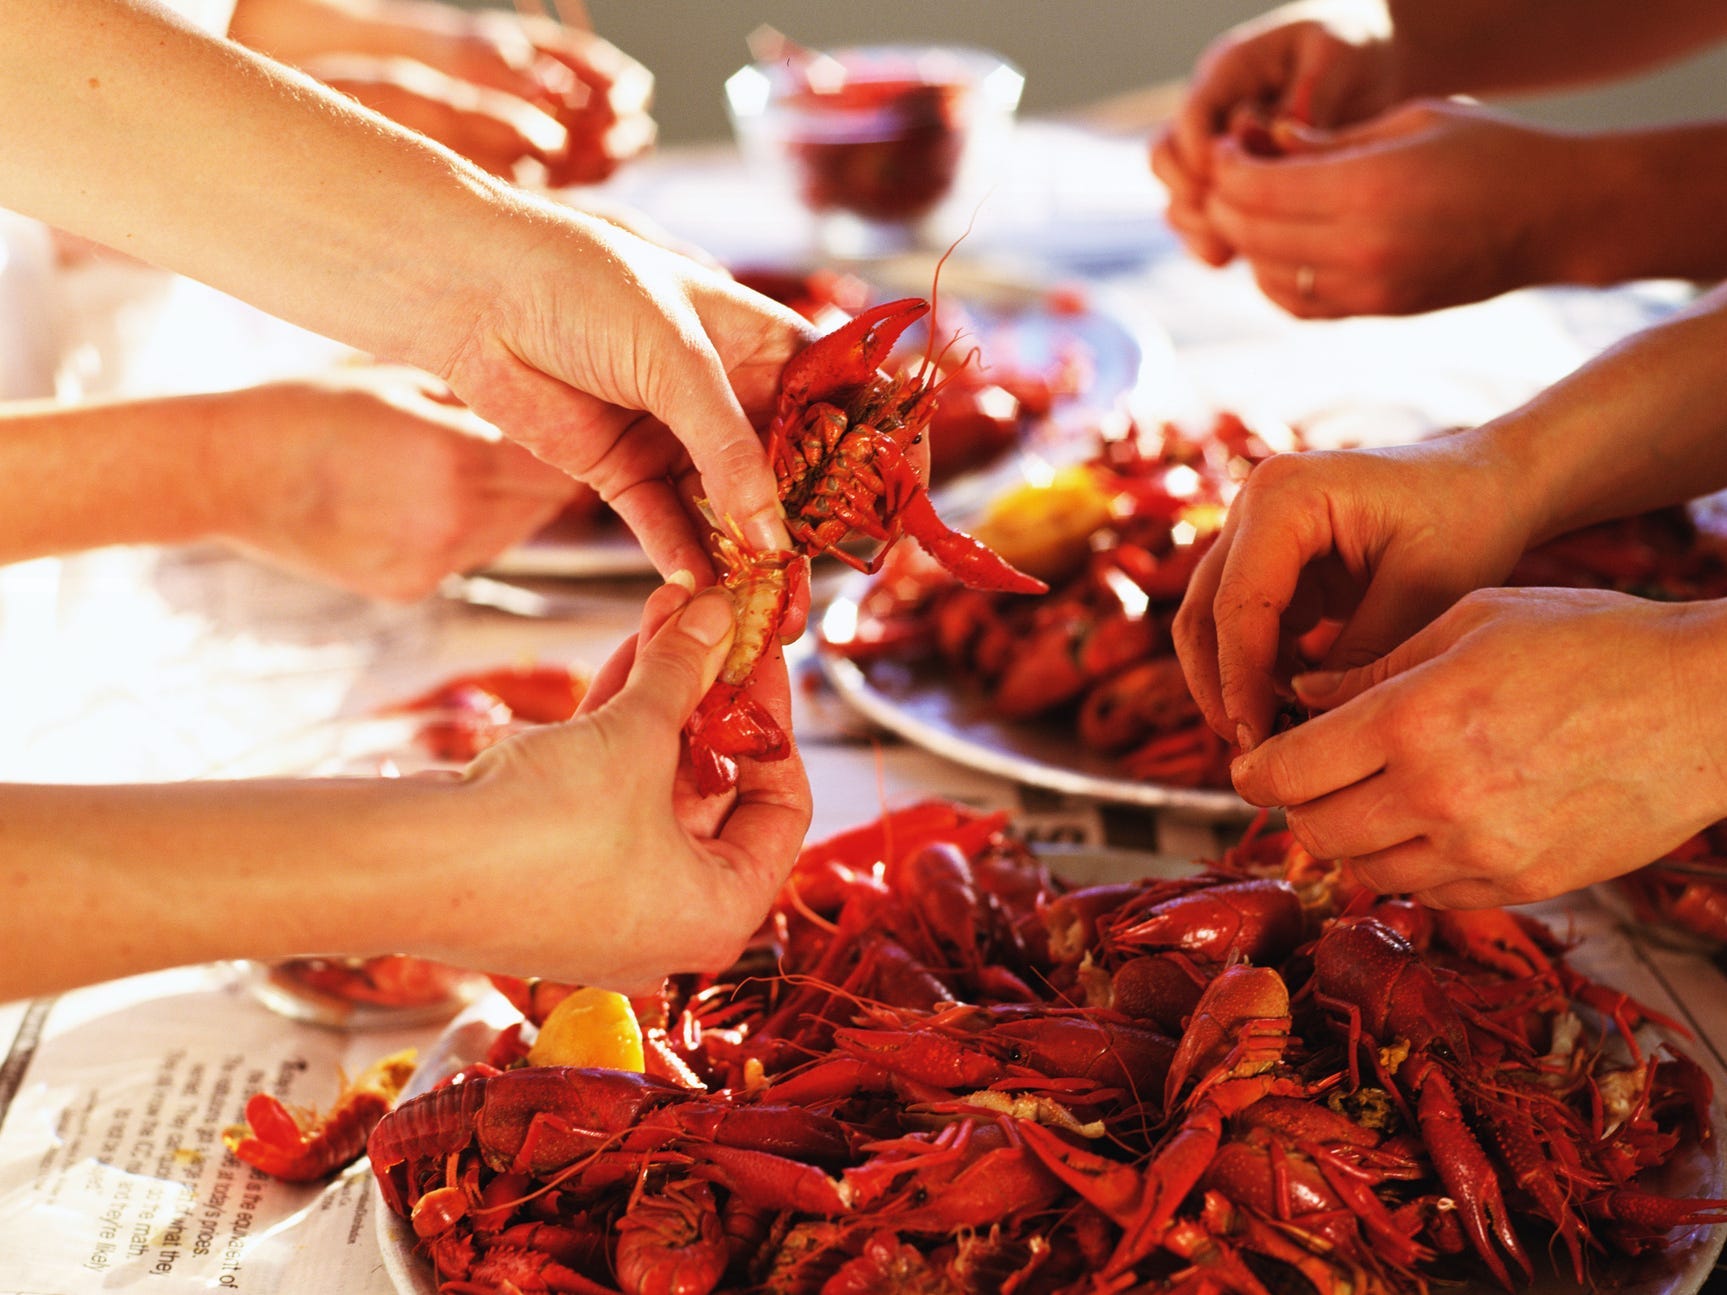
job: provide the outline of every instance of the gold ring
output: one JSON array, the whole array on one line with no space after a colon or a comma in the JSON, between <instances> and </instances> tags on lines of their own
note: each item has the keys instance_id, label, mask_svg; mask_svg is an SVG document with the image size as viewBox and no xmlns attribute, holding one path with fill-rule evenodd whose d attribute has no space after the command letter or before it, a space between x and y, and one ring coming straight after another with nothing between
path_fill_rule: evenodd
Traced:
<instances>
[{"instance_id":1,"label":"gold ring","mask_svg":"<svg viewBox=\"0 0 1727 1295\"><path fill-rule=\"evenodd\" d=\"M1298 268L1296 276L1296 289L1299 296L1305 300L1313 299L1315 288L1315 271L1312 265L1304 264Z\"/></svg>"}]
</instances>

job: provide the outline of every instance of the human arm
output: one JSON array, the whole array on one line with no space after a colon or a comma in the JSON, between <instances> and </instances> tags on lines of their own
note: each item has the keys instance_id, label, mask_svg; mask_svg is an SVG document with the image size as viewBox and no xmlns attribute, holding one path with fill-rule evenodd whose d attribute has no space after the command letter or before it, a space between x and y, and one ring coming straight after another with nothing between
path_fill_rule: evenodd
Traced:
<instances>
[{"instance_id":1,"label":"human arm","mask_svg":"<svg viewBox=\"0 0 1727 1295\"><path fill-rule=\"evenodd\" d=\"M716 674L731 636L730 597L716 590L693 599L675 584L655 593L644 611L643 648L627 644L601 674L576 720L520 733L484 753L458 777L198 782L160 786L0 788L0 921L9 955L0 971L0 1001L179 963L238 957L267 959L316 952L403 952L484 970L643 992L675 970L718 970L734 958L760 921L790 866L811 816L808 788L798 756L770 764L744 763L734 799L698 798L678 775L679 728ZM782 666L775 662L760 675L759 699L784 722L790 691Z\"/></svg>"},{"instance_id":2,"label":"human arm","mask_svg":"<svg viewBox=\"0 0 1727 1295\"><path fill-rule=\"evenodd\" d=\"M461 139L476 139L480 131L497 137L500 126L520 117L501 102L491 111L462 111L474 89L490 91L544 114L560 135L552 147L535 137L531 122L521 135L533 148L519 154L544 163L551 184L595 183L653 145L657 130L649 113L654 81L648 69L588 29L563 25L541 16L465 10L454 5L413 0L238 0L228 32L234 39L332 83L394 119L474 157L448 136L459 126ZM406 59L455 83L441 92L396 88L380 99L392 79L376 79L388 64ZM372 86L354 74L357 60L372 60L376 69ZM332 74L331 56L342 56L350 70L344 82Z\"/></svg>"},{"instance_id":3,"label":"human arm","mask_svg":"<svg viewBox=\"0 0 1727 1295\"><path fill-rule=\"evenodd\" d=\"M1727 374L1727 289L1716 289L1687 310L1621 343L1506 416L1469 431L1389 450L1280 455L1256 467L1230 510L1223 533L1199 565L1174 624L1175 644L1194 695L1215 731L1248 747L1266 739L1294 638L1324 614L1343 623L1322 664L1328 669L1363 665L1385 654L1471 589L1500 582L1524 549L1566 531L1706 493L1727 483L1727 414L1716 397Z\"/></svg>"},{"instance_id":4,"label":"human arm","mask_svg":"<svg viewBox=\"0 0 1727 1295\"><path fill-rule=\"evenodd\" d=\"M785 359L811 334L803 320L721 275L610 226L513 189L300 75L149 8L107 0L67 8L50 0L3 0L0 23L16 36L0 45L0 203L196 277L296 323L442 376L474 411L538 454L593 486L637 533L660 570L708 570L707 550L678 490L696 485L761 548L786 543L771 472L750 417L764 418Z\"/></svg>"},{"instance_id":5,"label":"human arm","mask_svg":"<svg viewBox=\"0 0 1727 1295\"><path fill-rule=\"evenodd\" d=\"M1201 207L1212 178L1213 148L1241 112L1276 123L1280 139L1289 122L1330 130L1361 122L1407 100L1463 94L1490 95L1556 89L1636 72L1727 36L1727 12L1705 0L1662 0L1650 7L1629 8L1612 0L1525 0L1510 5L1492 0L1388 0L1302 0L1235 27L1215 40L1199 58L1186 94L1167 130L1153 144L1152 167L1170 190L1169 220L1196 254L1212 264L1225 264L1234 250L1226 237L1207 223Z\"/></svg>"},{"instance_id":6,"label":"human arm","mask_svg":"<svg viewBox=\"0 0 1727 1295\"><path fill-rule=\"evenodd\" d=\"M77 405L23 402L0 411L0 563L121 543L229 542L281 566L375 597L406 600L424 596L446 575L480 566L548 522L578 487L571 479L486 429L423 375L403 369L354 368L311 379L277 382L232 392Z\"/></svg>"},{"instance_id":7,"label":"human arm","mask_svg":"<svg viewBox=\"0 0 1727 1295\"><path fill-rule=\"evenodd\" d=\"M1714 163L1727 147L1727 120L1592 134L1541 129L1476 105L1426 100L1401 106L1371 121L1333 131L1301 130L1286 156L1265 159L1227 139L1215 145L1211 185L1201 204L1203 223L1248 262L1267 297L1301 318L1414 313L1483 299L1524 286L1559 283L1606 285L1649 276L1712 280L1727 276L1727 241L1720 237L1720 212L1727 203L1727 172Z\"/></svg>"}]
</instances>

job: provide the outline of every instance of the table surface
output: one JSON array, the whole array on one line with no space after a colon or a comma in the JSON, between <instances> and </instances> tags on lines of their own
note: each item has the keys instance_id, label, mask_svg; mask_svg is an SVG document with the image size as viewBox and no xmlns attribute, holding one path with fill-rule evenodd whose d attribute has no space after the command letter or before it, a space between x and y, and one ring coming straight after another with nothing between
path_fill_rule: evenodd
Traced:
<instances>
[{"instance_id":1,"label":"table surface","mask_svg":"<svg viewBox=\"0 0 1727 1295\"><path fill-rule=\"evenodd\" d=\"M382 1265L363 1166L320 1188L288 1188L247 1172L222 1154L218 1137L251 1092L267 1086L309 1104L329 1100L340 1068L350 1073L397 1046L427 1046L439 1027L350 1034L289 1023L256 1004L238 967L189 967L0 1007L0 1295L56 1295L129 1286L148 1275L163 1295L220 1288L384 1295L395 1288ZM0 776L13 781L148 781L302 766L341 723L463 670L531 659L596 663L632 629L646 584L626 579L582 583L580 616L530 620L449 600L388 608L295 580L213 549L116 550L0 568L0 711L10 719ZM1141 416L1196 419L1215 407L1322 428L1340 440L1480 421L1513 405L1684 296L1674 285L1522 293L1417 319L1299 324L1268 306L1241 272L1205 270L1181 254L1159 220L1160 195L1143 167L1143 143L1034 122L1021 130L1013 182L985 211L943 283L959 296L1075 286L1140 340L1145 363L1128 403ZM65 360L91 395L234 386L329 361L339 350L198 286L138 268L94 267L64 276ZM1218 847L1210 823L1059 796L956 766L876 732L823 688L806 653L795 722L816 794L814 836L852 826L908 798L938 795L1012 809L1034 837L1204 856ZM664 154L624 174L609 189L733 265L798 260L811 232L794 208L764 203L729 150ZM1727 1035L1727 987L1707 958L1620 932L1639 984L1698 1032L1698 1054L1720 1081Z\"/></svg>"}]
</instances>

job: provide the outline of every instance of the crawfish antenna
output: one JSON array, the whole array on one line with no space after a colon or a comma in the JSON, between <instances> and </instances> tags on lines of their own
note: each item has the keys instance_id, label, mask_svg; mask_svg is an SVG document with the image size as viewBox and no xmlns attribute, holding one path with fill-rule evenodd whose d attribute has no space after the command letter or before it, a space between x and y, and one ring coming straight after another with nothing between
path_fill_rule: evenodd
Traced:
<instances>
[{"instance_id":1,"label":"crawfish antenna","mask_svg":"<svg viewBox=\"0 0 1727 1295\"><path fill-rule=\"evenodd\" d=\"M949 259L964 240L972 234L981 204L980 200L979 207L974 209L965 228L948 246L936 263L932 278L929 332L923 364L926 371L932 366L935 354L936 321L939 317L939 287L942 270Z\"/></svg>"}]
</instances>

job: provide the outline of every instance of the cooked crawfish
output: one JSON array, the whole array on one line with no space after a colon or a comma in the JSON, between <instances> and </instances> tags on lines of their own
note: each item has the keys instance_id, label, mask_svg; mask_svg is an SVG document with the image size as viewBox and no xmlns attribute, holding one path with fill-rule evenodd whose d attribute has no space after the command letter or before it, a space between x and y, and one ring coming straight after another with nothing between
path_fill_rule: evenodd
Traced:
<instances>
[{"instance_id":1,"label":"cooked crawfish","mask_svg":"<svg viewBox=\"0 0 1727 1295\"><path fill-rule=\"evenodd\" d=\"M698 791L705 796L718 795L736 784L738 758L768 761L783 759L791 752L790 739L773 717L749 694L748 687L756 672L778 640L778 633L793 591L791 572L797 555L789 551L757 552L742 539L715 532L712 540L720 567L720 583L732 596L735 612L735 634L716 682L698 706L684 730L685 749Z\"/></svg>"},{"instance_id":2,"label":"cooked crawfish","mask_svg":"<svg viewBox=\"0 0 1727 1295\"><path fill-rule=\"evenodd\" d=\"M824 646L865 661L889 658L930 665L977 688L992 711L1016 722L1053 723L1072 728L1085 747L1116 760L1129 776L1178 785L1227 788L1230 750L1206 725L1174 657L1170 625L1193 570L1215 538L1226 504L1249 467L1273 452L1263 439L1226 414L1199 438L1173 428L1128 428L1126 435L1100 429L1096 453L1044 489L1024 489L1002 503L979 528L978 534L1050 580L1053 591L1035 600L1008 599L991 590L964 587L928 565L897 559L863 597L854 638Z\"/></svg>"},{"instance_id":3,"label":"cooked crawfish","mask_svg":"<svg viewBox=\"0 0 1727 1295\"><path fill-rule=\"evenodd\" d=\"M1600 1265L1662 1246L1672 1228L1727 1222L1727 1202L1656 1195L1645 1175L1708 1136L1712 1094L1703 1070L1671 1049L1644 1057L1628 1035L1652 1013L1569 964L1567 943L1522 913L1440 914L1356 891L1263 824L1223 859L1188 876L1071 889L1050 875L997 816L928 801L806 850L748 954L723 978L680 977L657 1004L639 1003L691 1079L550 1067L477 1068L386 1117L368 1144L387 1205L410 1218L449 1295L527 1291L760 1291L820 1295L882 1290L1033 1295L1424 1291L1490 1280L1513 1288L1544 1263L1587 1290L1616 1279ZM1179 1001L1144 1012L1127 1013L1135 992ZM516 995L536 1012L547 995L524 983Z\"/></svg>"},{"instance_id":4,"label":"cooked crawfish","mask_svg":"<svg viewBox=\"0 0 1727 1295\"><path fill-rule=\"evenodd\" d=\"M929 379L928 366L890 378L879 370L901 333L930 309L922 299L905 299L874 307L803 349L786 364L767 441L794 549L779 553L759 553L717 526L712 541L723 584L732 592L738 615L738 631L719 682L686 729L686 750L702 795L715 795L735 785L737 758L770 761L789 755L789 739L746 691L758 665L777 640L792 589L790 572L796 557L833 556L861 570L875 571L902 535L910 535L949 572L969 586L1016 593L1042 593L1048 586L1010 566L987 546L940 521L911 459L912 448L925 436L939 393ZM867 562L840 547L853 536L876 542L880 550Z\"/></svg>"},{"instance_id":5,"label":"cooked crawfish","mask_svg":"<svg viewBox=\"0 0 1727 1295\"><path fill-rule=\"evenodd\" d=\"M589 680L587 672L578 666L538 664L496 667L450 677L420 695L385 709L384 714L425 713L430 717L416 737L435 759L466 762L499 740L516 725L560 722L572 718L586 693Z\"/></svg>"},{"instance_id":6,"label":"cooked crawfish","mask_svg":"<svg viewBox=\"0 0 1727 1295\"><path fill-rule=\"evenodd\" d=\"M272 1094L256 1093L246 1102L245 1123L224 1130L224 1143L235 1157L281 1180L300 1182L328 1177L359 1157L372 1130L388 1111L412 1072L415 1054L410 1050L386 1056L343 1087L331 1110L322 1114L307 1108L290 1108Z\"/></svg>"},{"instance_id":7,"label":"cooked crawfish","mask_svg":"<svg viewBox=\"0 0 1727 1295\"><path fill-rule=\"evenodd\" d=\"M776 413L768 431L769 448L794 544L808 556L829 554L861 570L878 570L885 552L904 534L911 534L947 571L969 587L1021 593L1043 593L1048 586L1012 567L986 546L941 522L911 461L912 448L924 438L939 396L927 366L889 378L879 370L901 333L930 310L924 299L907 298L878 305L806 348L785 367ZM854 535L876 541L884 547L867 562L841 549L841 543Z\"/></svg>"}]
</instances>

